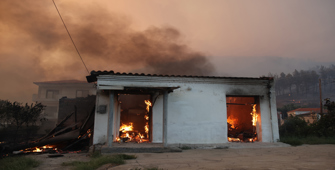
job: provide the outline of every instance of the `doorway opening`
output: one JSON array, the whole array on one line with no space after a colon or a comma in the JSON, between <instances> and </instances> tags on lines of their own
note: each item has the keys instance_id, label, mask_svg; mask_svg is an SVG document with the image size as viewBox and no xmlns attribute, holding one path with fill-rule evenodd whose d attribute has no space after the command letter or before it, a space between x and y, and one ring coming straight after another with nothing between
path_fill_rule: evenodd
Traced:
<instances>
[{"instance_id":1,"label":"doorway opening","mask_svg":"<svg viewBox=\"0 0 335 170\"><path fill-rule=\"evenodd\" d=\"M261 140L261 120L259 104L259 97L255 96L227 96L227 116L228 142L252 142Z\"/></svg>"},{"instance_id":2,"label":"doorway opening","mask_svg":"<svg viewBox=\"0 0 335 170\"><path fill-rule=\"evenodd\" d=\"M152 110L151 95L135 94L119 94L118 99L120 107L120 112L119 129L119 133L116 138L116 142L123 143L150 143L152 140Z\"/></svg>"}]
</instances>

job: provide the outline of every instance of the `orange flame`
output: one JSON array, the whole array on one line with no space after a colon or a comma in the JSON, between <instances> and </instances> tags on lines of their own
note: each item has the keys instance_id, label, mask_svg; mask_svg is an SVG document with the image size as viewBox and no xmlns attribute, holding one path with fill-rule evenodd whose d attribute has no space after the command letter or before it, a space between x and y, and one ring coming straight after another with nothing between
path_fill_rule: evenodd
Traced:
<instances>
[{"instance_id":1,"label":"orange flame","mask_svg":"<svg viewBox=\"0 0 335 170\"><path fill-rule=\"evenodd\" d=\"M147 121L146 124L144 128L145 128L145 133L147 133L148 135L149 130L149 126Z\"/></svg>"},{"instance_id":2,"label":"orange flame","mask_svg":"<svg viewBox=\"0 0 335 170\"><path fill-rule=\"evenodd\" d=\"M129 131L133 131L133 123L131 122L130 121L129 125L124 124L122 123L120 127L119 131L125 132Z\"/></svg>"},{"instance_id":3,"label":"orange flame","mask_svg":"<svg viewBox=\"0 0 335 170\"><path fill-rule=\"evenodd\" d=\"M256 112L256 104L254 104L253 107L252 113L250 113L252 116L252 125L255 126L256 126L258 116Z\"/></svg>"},{"instance_id":4,"label":"orange flame","mask_svg":"<svg viewBox=\"0 0 335 170\"><path fill-rule=\"evenodd\" d=\"M151 104L150 100L146 100L144 101L147 106L146 109L148 113L150 109L150 106L152 106L152 102Z\"/></svg>"}]
</instances>

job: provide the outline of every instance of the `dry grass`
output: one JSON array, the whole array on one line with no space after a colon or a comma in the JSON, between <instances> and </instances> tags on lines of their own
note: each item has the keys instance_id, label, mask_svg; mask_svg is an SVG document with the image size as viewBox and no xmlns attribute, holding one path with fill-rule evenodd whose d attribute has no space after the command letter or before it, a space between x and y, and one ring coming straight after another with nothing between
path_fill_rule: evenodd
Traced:
<instances>
[{"instance_id":1,"label":"dry grass","mask_svg":"<svg viewBox=\"0 0 335 170\"><path fill-rule=\"evenodd\" d=\"M20 156L17 156L13 157L8 157L1 159L0 160L0 170L27 170L31 169L40 165L40 162L35 160L31 158Z\"/></svg>"}]
</instances>

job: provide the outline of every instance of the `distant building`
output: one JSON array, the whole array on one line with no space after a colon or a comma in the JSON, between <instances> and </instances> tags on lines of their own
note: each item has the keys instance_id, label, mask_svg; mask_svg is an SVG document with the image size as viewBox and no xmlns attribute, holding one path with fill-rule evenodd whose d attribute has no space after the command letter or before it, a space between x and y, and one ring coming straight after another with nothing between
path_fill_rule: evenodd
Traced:
<instances>
[{"instance_id":1,"label":"distant building","mask_svg":"<svg viewBox=\"0 0 335 170\"><path fill-rule=\"evenodd\" d=\"M298 116L302 118L307 122L312 123L319 118L320 110L320 108L297 108L299 109L292 110L287 112L288 116Z\"/></svg>"},{"instance_id":2,"label":"distant building","mask_svg":"<svg viewBox=\"0 0 335 170\"><path fill-rule=\"evenodd\" d=\"M72 98L85 97L89 95L96 95L96 89L93 84L90 84L85 81L73 80L60 80L58 81L50 81L38 82L34 82L38 87L38 94L33 94L33 101L39 102L46 106L42 116L48 120L45 124L47 124L49 128L53 128L56 124L58 119L59 101L62 97Z\"/></svg>"}]
</instances>

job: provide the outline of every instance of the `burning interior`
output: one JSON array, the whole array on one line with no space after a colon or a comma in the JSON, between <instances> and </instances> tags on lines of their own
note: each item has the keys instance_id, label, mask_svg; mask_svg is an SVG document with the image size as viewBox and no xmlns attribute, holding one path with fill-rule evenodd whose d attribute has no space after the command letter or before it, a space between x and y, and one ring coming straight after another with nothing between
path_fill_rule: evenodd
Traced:
<instances>
[{"instance_id":1,"label":"burning interior","mask_svg":"<svg viewBox=\"0 0 335 170\"><path fill-rule=\"evenodd\" d=\"M151 135L152 119L152 114L151 107L152 109L152 104L150 100L151 96L150 95L122 94L118 94L118 100L120 104L120 114L119 121L117 121L119 129L119 133L116 136L115 142L124 143L132 142L135 143L148 143L152 141Z\"/></svg>"},{"instance_id":2,"label":"burning interior","mask_svg":"<svg viewBox=\"0 0 335 170\"><path fill-rule=\"evenodd\" d=\"M228 142L252 142L261 140L261 130L260 126L261 120L259 104L259 98L255 97L227 96L227 115L228 137Z\"/></svg>"}]
</instances>

